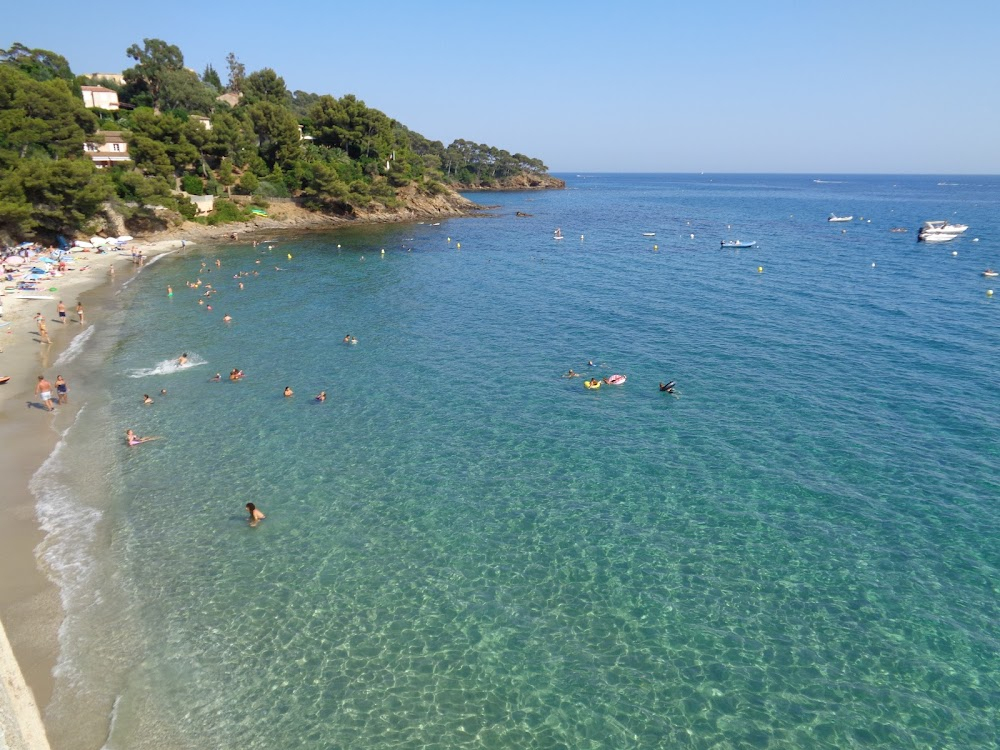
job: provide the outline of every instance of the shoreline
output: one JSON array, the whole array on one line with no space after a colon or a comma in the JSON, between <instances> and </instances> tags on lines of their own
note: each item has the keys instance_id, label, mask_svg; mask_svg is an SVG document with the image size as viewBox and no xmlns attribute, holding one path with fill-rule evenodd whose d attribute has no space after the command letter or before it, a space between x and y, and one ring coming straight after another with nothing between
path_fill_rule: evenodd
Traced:
<instances>
[{"instance_id":1,"label":"shoreline","mask_svg":"<svg viewBox=\"0 0 1000 750\"><path fill-rule=\"evenodd\" d=\"M0 376L10 376L10 381L0 387L0 436L6 449L0 453L0 485L5 499L0 506L6 521L0 528L0 542L5 553L0 557L0 687L0 735L10 750L45 750L50 747L42 717L56 686L53 671L59 655L59 631L64 616L59 590L36 555L45 537L36 510L36 501L29 483L76 418L81 400L73 397L72 363L60 364L59 358L83 332L101 320L100 310L89 311L88 299L93 292L106 288L117 278L127 279L142 271L129 256L118 252L103 254L77 252L73 261L77 268L50 282L56 289L51 300L24 299L3 295L3 316L0 331ZM54 381L57 366L65 369L70 387L68 404L47 415L33 392L39 373ZM133 247L149 257L194 243L178 239L133 242ZM48 321L51 344L41 344L33 318L40 311ZM61 299L67 304L67 323L61 324L56 316L56 303ZM75 308L78 299L84 303L85 326L78 323Z\"/></svg>"},{"instance_id":2,"label":"shoreline","mask_svg":"<svg viewBox=\"0 0 1000 750\"><path fill-rule=\"evenodd\" d=\"M0 525L0 541L5 551L0 557L0 720L0 736L10 750L51 750L50 739L44 717L55 691L54 671L60 654L59 633L65 615L59 586L46 571L37 551L46 538L38 516L31 481L76 418L82 400L74 398L72 364L56 364L82 332L103 320L99 304L91 309L88 298L99 297L117 281L125 282L142 271L124 251L101 254L79 251L74 258L75 269L50 282L56 289L51 300L22 299L6 294L0 297L3 307L0 329L0 376L10 376L10 381L0 387L0 439L6 447L0 454L0 484L5 500L0 502L7 523ZM350 219L322 215L293 206L257 220L212 226L189 222L178 227L138 237L128 246L150 259L193 246L238 244L259 233L301 234L389 223L422 223L426 220L488 216L488 208L469 202L467 207L406 214L389 212ZM39 373L54 382L56 374L67 374L70 402L48 415L33 392ZM38 311L46 317L51 344L42 344L33 320ZM56 316L56 303L61 299L67 306L67 323L61 324ZM79 324L75 310L77 300L84 302L85 325Z\"/></svg>"}]
</instances>

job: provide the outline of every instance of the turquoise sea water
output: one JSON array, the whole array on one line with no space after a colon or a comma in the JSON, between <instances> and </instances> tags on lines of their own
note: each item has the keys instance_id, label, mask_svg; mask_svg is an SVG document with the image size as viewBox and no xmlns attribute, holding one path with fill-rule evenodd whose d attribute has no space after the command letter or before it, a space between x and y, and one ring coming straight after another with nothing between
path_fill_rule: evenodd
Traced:
<instances>
[{"instance_id":1,"label":"turquoise sea water","mask_svg":"<svg viewBox=\"0 0 1000 750\"><path fill-rule=\"evenodd\" d=\"M1000 267L1000 178L614 175L567 175L567 191L486 195L500 205L487 217L278 239L274 247L199 247L161 258L117 291L110 315L63 366L85 408L34 484L48 537L43 559L62 586L67 616L51 722L69 727L82 704L108 714L108 748L995 748L1000 717L1000 481L1000 297L988 299L984 267ZM921 221L941 218L971 225L965 237L936 247L915 243ZM627 384L593 391L560 376L570 368L598 376L625 373ZM127 427L164 439L131 449L122 444ZM268 517L249 529L243 505L252 500ZM720 239L757 240L753 250L719 249ZM828 224L829 212L856 216L850 224ZM212 311L197 303L210 283ZM676 397L657 389L676 379ZM173 365L183 351L194 366Z\"/></svg>"}]
</instances>

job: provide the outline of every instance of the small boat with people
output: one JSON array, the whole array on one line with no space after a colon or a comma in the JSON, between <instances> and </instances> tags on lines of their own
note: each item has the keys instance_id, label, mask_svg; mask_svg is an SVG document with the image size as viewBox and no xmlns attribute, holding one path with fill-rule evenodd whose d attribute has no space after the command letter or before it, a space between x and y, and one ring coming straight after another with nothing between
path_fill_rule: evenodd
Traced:
<instances>
[{"instance_id":1,"label":"small boat with people","mask_svg":"<svg viewBox=\"0 0 1000 750\"><path fill-rule=\"evenodd\" d=\"M647 237L656 237L655 232L644 232L643 231L642 236Z\"/></svg>"},{"instance_id":2,"label":"small boat with people","mask_svg":"<svg viewBox=\"0 0 1000 750\"><path fill-rule=\"evenodd\" d=\"M832 213L827 220L829 222L849 222L853 221L853 215L842 216L838 216Z\"/></svg>"},{"instance_id":3,"label":"small boat with people","mask_svg":"<svg viewBox=\"0 0 1000 750\"><path fill-rule=\"evenodd\" d=\"M988 268L981 273L985 277L996 277L999 275L998 272L990 268Z\"/></svg>"},{"instance_id":4,"label":"small boat with people","mask_svg":"<svg viewBox=\"0 0 1000 750\"><path fill-rule=\"evenodd\" d=\"M722 240L719 245L724 248L748 248L755 247L757 241L744 242L740 240Z\"/></svg>"},{"instance_id":5,"label":"small boat with people","mask_svg":"<svg viewBox=\"0 0 1000 750\"><path fill-rule=\"evenodd\" d=\"M918 241L942 242L952 240L966 231L970 227L962 224L952 224L944 220L925 221L918 233Z\"/></svg>"}]
</instances>

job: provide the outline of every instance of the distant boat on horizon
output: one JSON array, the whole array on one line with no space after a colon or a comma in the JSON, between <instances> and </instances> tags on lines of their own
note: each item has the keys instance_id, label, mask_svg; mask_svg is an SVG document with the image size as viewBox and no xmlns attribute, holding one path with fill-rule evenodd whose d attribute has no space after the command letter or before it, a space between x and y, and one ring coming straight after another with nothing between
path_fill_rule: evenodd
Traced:
<instances>
[{"instance_id":1,"label":"distant boat on horizon","mask_svg":"<svg viewBox=\"0 0 1000 750\"><path fill-rule=\"evenodd\" d=\"M843 216L838 216L831 213L830 217L826 220L829 222L849 222L853 220L853 215Z\"/></svg>"}]
</instances>

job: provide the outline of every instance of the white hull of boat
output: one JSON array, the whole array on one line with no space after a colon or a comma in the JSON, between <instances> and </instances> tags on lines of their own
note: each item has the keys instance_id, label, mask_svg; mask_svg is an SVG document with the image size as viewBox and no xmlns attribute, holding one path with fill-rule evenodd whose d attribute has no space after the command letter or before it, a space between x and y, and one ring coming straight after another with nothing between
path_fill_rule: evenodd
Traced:
<instances>
[{"instance_id":1,"label":"white hull of boat","mask_svg":"<svg viewBox=\"0 0 1000 750\"><path fill-rule=\"evenodd\" d=\"M829 222L848 222L853 221L853 215L839 217L835 215L831 215L827 220Z\"/></svg>"}]
</instances>

